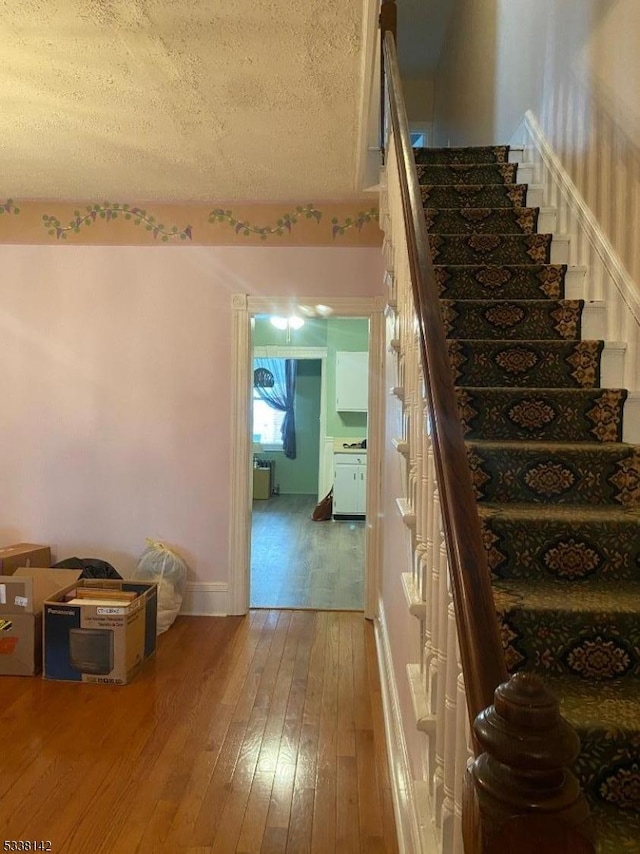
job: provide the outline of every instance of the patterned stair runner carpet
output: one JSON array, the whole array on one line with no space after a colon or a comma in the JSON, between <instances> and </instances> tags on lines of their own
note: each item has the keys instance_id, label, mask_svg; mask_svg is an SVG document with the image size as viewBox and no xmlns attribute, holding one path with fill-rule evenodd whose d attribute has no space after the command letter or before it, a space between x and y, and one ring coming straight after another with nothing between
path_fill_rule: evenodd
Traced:
<instances>
[{"instance_id":1,"label":"patterned stair runner carpet","mask_svg":"<svg viewBox=\"0 0 640 854\"><path fill-rule=\"evenodd\" d=\"M575 770L591 804L600 854L640 853L640 448L622 443L622 421L626 390L600 388L601 341L581 339L582 301L564 299L565 266L549 263L552 234L537 234L538 209L526 206L527 186L517 183L517 164L509 162L508 147L415 149L449 350L490 569L508 670L526 669L540 673L560 699L563 713L579 732L582 748Z\"/></svg>"}]
</instances>

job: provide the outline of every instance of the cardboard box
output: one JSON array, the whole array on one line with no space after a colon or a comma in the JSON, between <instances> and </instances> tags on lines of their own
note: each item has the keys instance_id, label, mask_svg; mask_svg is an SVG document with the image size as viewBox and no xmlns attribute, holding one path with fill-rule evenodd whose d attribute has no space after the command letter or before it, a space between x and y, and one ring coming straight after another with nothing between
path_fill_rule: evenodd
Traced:
<instances>
[{"instance_id":1,"label":"cardboard box","mask_svg":"<svg viewBox=\"0 0 640 854\"><path fill-rule=\"evenodd\" d=\"M51 595L44 603L44 655L43 676L47 679L82 682L97 682L123 685L131 681L146 659L156 651L157 587L155 583L122 580L82 579ZM128 601L125 593L132 593L134 598Z\"/></svg>"},{"instance_id":2,"label":"cardboard box","mask_svg":"<svg viewBox=\"0 0 640 854\"><path fill-rule=\"evenodd\" d=\"M25 543L21 543L0 548L0 575L8 576L13 574L15 570L21 567L51 567L51 556L49 546L37 545Z\"/></svg>"},{"instance_id":3,"label":"cardboard box","mask_svg":"<svg viewBox=\"0 0 640 854\"><path fill-rule=\"evenodd\" d=\"M77 580L81 574L80 570L36 568L35 567L18 569L12 575L0 576L0 675L33 675L42 669L42 613L44 602L48 597Z\"/></svg>"}]
</instances>

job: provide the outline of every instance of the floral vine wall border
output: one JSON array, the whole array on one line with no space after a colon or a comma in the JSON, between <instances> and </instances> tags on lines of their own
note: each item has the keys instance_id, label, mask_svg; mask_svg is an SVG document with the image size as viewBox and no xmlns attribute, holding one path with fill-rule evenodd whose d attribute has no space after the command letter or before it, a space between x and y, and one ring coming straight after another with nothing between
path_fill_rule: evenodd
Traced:
<instances>
[{"instance_id":1,"label":"floral vine wall border","mask_svg":"<svg viewBox=\"0 0 640 854\"><path fill-rule=\"evenodd\" d=\"M131 207L127 204L111 204L106 201L103 205L95 204L86 208L86 213L82 214L79 210L74 211L74 217L65 227L56 217L46 214L42 216L44 226L50 235L60 239L66 239L69 233L79 233L81 228L89 226L99 219L108 222L114 221L120 217L136 226L140 226L153 234L154 238L166 242L171 238L177 238L181 240L192 239L192 228L189 224L181 230L175 225L168 228L145 210L137 207Z\"/></svg>"},{"instance_id":2,"label":"floral vine wall border","mask_svg":"<svg viewBox=\"0 0 640 854\"><path fill-rule=\"evenodd\" d=\"M0 214L8 213L16 215L20 213L20 209L14 204L12 199L7 199L4 203L0 205Z\"/></svg>"},{"instance_id":3,"label":"floral vine wall border","mask_svg":"<svg viewBox=\"0 0 640 854\"><path fill-rule=\"evenodd\" d=\"M266 240L268 236L275 235L282 236L286 232L291 233L292 227L297 224L300 218L313 219L320 223L324 213L312 204L305 206L298 206L293 213L286 213L276 221L275 225L258 226L235 218L231 210L215 209L209 215L209 224L225 223L234 228L235 232L244 236L258 235L261 240ZM343 235L350 229L355 228L361 230L364 225L378 218L378 212L374 207L364 212L359 212L356 218L347 217L341 225L337 217L331 218L333 238Z\"/></svg>"},{"instance_id":4,"label":"floral vine wall border","mask_svg":"<svg viewBox=\"0 0 640 854\"><path fill-rule=\"evenodd\" d=\"M83 211L75 209L72 219L65 224L53 214L42 214L42 224L50 236L65 241L69 235L77 234L98 221L109 223L121 219L152 234L156 241L193 240L193 225L187 225L181 228L176 225L167 226L146 209L127 204L105 202L87 206ZM236 236L257 237L266 241L269 237L290 235L294 227L302 220L315 220L319 225L326 215L314 203L303 206L298 206L292 211L284 213L272 224L255 224L235 216L232 210L219 208L211 210L208 216L208 223L212 225L225 224L234 229ZM352 217L347 216L342 221L336 216L331 218L331 232L334 240L352 229L362 230L365 225L378 220L377 208L371 208ZM8 198L4 203L0 203L0 214L18 214L22 211Z\"/></svg>"}]
</instances>

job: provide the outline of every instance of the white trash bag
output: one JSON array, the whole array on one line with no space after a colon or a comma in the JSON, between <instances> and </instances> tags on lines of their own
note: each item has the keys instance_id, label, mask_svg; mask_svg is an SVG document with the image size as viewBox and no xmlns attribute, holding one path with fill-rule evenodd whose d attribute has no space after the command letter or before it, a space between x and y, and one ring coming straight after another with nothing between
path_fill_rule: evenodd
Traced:
<instances>
[{"instance_id":1,"label":"white trash bag","mask_svg":"<svg viewBox=\"0 0 640 854\"><path fill-rule=\"evenodd\" d=\"M161 542L147 538L147 547L140 557L134 572L134 578L143 581L152 581L158 583L158 599L157 634L161 634L171 626L178 614L182 603L186 581L187 571L187 566L183 559L174 551Z\"/></svg>"}]
</instances>

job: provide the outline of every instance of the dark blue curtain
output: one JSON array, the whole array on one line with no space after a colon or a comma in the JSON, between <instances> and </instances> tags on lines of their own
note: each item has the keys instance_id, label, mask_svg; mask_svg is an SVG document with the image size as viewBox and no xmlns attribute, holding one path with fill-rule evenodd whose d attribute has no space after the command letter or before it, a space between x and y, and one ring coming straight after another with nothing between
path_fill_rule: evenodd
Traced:
<instances>
[{"instance_id":1,"label":"dark blue curtain","mask_svg":"<svg viewBox=\"0 0 640 854\"><path fill-rule=\"evenodd\" d=\"M287 458L296 459L295 414L294 410L297 367L297 362L293 359L263 358L255 358L254 363L254 368L263 367L270 371L274 379L274 384L272 388L255 387L259 397L274 409L285 413L282 428L282 437L284 454Z\"/></svg>"}]
</instances>

